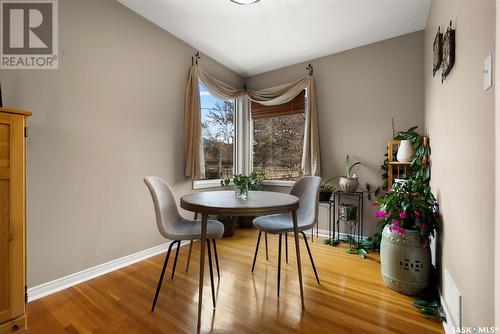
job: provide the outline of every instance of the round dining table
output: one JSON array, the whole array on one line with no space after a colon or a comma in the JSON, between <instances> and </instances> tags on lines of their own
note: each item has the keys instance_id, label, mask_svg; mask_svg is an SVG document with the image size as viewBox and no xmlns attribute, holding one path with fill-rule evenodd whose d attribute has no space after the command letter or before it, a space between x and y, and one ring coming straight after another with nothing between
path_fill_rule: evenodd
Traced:
<instances>
[{"instance_id":1,"label":"round dining table","mask_svg":"<svg viewBox=\"0 0 500 334\"><path fill-rule=\"evenodd\" d=\"M207 224L208 215L241 216L260 216L287 212L291 212L293 224L300 292L302 309L304 306L303 288L300 255L297 219L297 211L299 207L299 198L289 194L265 191L249 191L247 199L241 199L236 197L234 191L207 191L203 192L192 193L182 196L180 200L180 206L184 209L201 215L201 228L200 256L199 289L198 316L197 328L200 328L201 322L204 271L205 249L205 244Z\"/></svg>"}]
</instances>

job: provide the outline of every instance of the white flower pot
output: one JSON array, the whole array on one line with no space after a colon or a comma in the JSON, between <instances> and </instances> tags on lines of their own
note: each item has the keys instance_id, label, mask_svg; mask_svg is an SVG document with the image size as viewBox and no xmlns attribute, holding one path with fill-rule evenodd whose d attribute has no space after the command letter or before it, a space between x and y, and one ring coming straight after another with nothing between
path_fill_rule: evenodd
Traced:
<instances>
[{"instance_id":1,"label":"white flower pot","mask_svg":"<svg viewBox=\"0 0 500 334\"><path fill-rule=\"evenodd\" d=\"M339 181L339 185L342 191L345 192L354 192L358 189L359 185L359 182L358 177L353 177L349 178L345 177L341 177Z\"/></svg>"},{"instance_id":2,"label":"white flower pot","mask_svg":"<svg viewBox=\"0 0 500 334\"><path fill-rule=\"evenodd\" d=\"M412 146L411 142L408 140L402 140L400 143L397 153L397 160L400 162L410 162L415 153Z\"/></svg>"}]
</instances>

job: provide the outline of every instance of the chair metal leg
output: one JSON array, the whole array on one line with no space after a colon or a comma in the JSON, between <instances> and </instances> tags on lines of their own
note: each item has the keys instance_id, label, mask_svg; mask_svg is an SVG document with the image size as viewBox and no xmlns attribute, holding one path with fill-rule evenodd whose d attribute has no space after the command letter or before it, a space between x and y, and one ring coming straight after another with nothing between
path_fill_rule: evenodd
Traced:
<instances>
[{"instance_id":1,"label":"chair metal leg","mask_svg":"<svg viewBox=\"0 0 500 334\"><path fill-rule=\"evenodd\" d=\"M173 279L175 272L177 261L180 249L180 244L181 240L177 241L177 248L175 257L174 262L174 264L172 270L171 279Z\"/></svg>"},{"instance_id":2,"label":"chair metal leg","mask_svg":"<svg viewBox=\"0 0 500 334\"><path fill-rule=\"evenodd\" d=\"M258 252L260 241L262 233L262 231L259 231L258 239L257 242L254 256L252 268L252 272L254 271L256 260Z\"/></svg>"},{"instance_id":3,"label":"chair metal leg","mask_svg":"<svg viewBox=\"0 0 500 334\"><path fill-rule=\"evenodd\" d=\"M201 316L203 297L203 291L204 271L205 249L205 244L204 240L206 240L206 235L208 215L204 213L202 215L201 226L200 249L199 284L198 301L197 324L197 330L199 331L201 327Z\"/></svg>"},{"instance_id":4,"label":"chair metal leg","mask_svg":"<svg viewBox=\"0 0 500 334\"><path fill-rule=\"evenodd\" d=\"M302 309L305 309L304 299L302 275L301 262L299 243L299 234L298 227L297 212L295 209L292 213L292 217L294 230L294 236L296 252L297 267L298 271L299 280L299 284L301 300Z\"/></svg>"},{"instance_id":5,"label":"chair metal leg","mask_svg":"<svg viewBox=\"0 0 500 334\"><path fill-rule=\"evenodd\" d=\"M188 272L190 261L192 251L193 241L192 239L190 242L190 244L189 249L187 262L186 265L186 270L184 271Z\"/></svg>"},{"instance_id":6,"label":"chair metal leg","mask_svg":"<svg viewBox=\"0 0 500 334\"><path fill-rule=\"evenodd\" d=\"M287 233L285 233L285 248L286 260L287 265L288 263L288 240Z\"/></svg>"},{"instance_id":7,"label":"chair metal leg","mask_svg":"<svg viewBox=\"0 0 500 334\"><path fill-rule=\"evenodd\" d=\"M215 294L214 284L213 271L212 260L211 251L210 240L208 239L206 240L207 244L207 251L209 264L209 268L211 284L212 297L213 305L214 309L216 307Z\"/></svg>"},{"instance_id":8,"label":"chair metal leg","mask_svg":"<svg viewBox=\"0 0 500 334\"><path fill-rule=\"evenodd\" d=\"M168 249L164 262L163 266L157 287L152 306L151 311L152 312L154 311L155 307L158 297L161 287L163 279L167 265L171 251L173 244L177 241L172 241L169 246Z\"/></svg>"},{"instance_id":9,"label":"chair metal leg","mask_svg":"<svg viewBox=\"0 0 500 334\"><path fill-rule=\"evenodd\" d=\"M309 256L311 262L316 278L318 284L320 284L319 276L318 275L313 259L311 251L307 241L307 239L304 232L301 232L304 238L305 243Z\"/></svg>"},{"instance_id":10,"label":"chair metal leg","mask_svg":"<svg viewBox=\"0 0 500 334\"><path fill-rule=\"evenodd\" d=\"M278 264L277 283L277 295L279 298L280 286L281 266L281 261L282 243L282 234L279 234L279 239L278 258Z\"/></svg>"},{"instance_id":11,"label":"chair metal leg","mask_svg":"<svg viewBox=\"0 0 500 334\"><path fill-rule=\"evenodd\" d=\"M266 257L266 261L270 260L268 258L268 242L267 233L265 233L265 241Z\"/></svg>"},{"instance_id":12,"label":"chair metal leg","mask_svg":"<svg viewBox=\"0 0 500 334\"><path fill-rule=\"evenodd\" d=\"M219 264L218 253L217 255L216 241L217 240L213 239L214 257L215 255L216 266L218 278L219 281L220 279L220 275Z\"/></svg>"}]
</instances>

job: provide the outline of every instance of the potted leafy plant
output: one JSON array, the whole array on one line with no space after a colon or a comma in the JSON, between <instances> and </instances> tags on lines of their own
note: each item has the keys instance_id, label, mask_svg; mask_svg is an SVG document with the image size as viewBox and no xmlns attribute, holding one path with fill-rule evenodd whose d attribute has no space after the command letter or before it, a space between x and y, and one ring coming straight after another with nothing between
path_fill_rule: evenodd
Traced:
<instances>
[{"instance_id":1,"label":"potted leafy plant","mask_svg":"<svg viewBox=\"0 0 500 334\"><path fill-rule=\"evenodd\" d=\"M335 176L328 179L321 184L326 185L335 180L339 178L339 185L342 191L347 192L354 192L358 189L359 185L359 179L354 174L350 175L354 167L362 164L359 161L352 164L351 163L349 155L347 155L345 162L345 175Z\"/></svg>"},{"instance_id":2,"label":"potted leafy plant","mask_svg":"<svg viewBox=\"0 0 500 334\"><path fill-rule=\"evenodd\" d=\"M381 271L385 284L392 289L401 293L414 296L427 287L430 278L431 258L429 243L436 230L439 217L439 209L438 204L429 186L429 179L420 175L414 178L397 182L392 187L389 192L377 199L378 210L376 215L380 220L380 227L384 226L380 245Z\"/></svg>"},{"instance_id":3,"label":"potted leafy plant","mask_svg":"<svg viewBox=\"0 0 500 334\"><path fill-rule=\"evenodd\" d=\"M334 187L328 184L323 182L320 186L319 201L322 202L326 202L330 201L332 195L335 189Z\"/></svg>"}]
</instances>

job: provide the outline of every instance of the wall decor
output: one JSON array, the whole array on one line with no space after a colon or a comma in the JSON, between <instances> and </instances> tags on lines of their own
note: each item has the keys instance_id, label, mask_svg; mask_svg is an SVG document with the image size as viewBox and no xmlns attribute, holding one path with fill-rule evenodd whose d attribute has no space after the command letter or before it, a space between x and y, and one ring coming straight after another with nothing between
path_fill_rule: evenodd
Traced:
<instances>
[{"instance_id":1,"label":"wall decor","mask_svg":"<svg viewBox=\"0 0 500 334\"><path fill-rule=\"evenodd\" d=\"M453 67L455 62L455 29L452 28L452 21L450 21L450 24L443 38L443 49L442 72L442 81L444 81L449 74Z\"/></svg>"},{"instance_id":2,"label":"wall decor","mask_svg":"<svg viewBox=\"0 0 500 334\"><path fill-rule=\"evenodd\" d=\"M438 27L438 31L435 37L433 44L433 77L441 66L442 61L443 57L443 35L440 30L440 27Z\"/></svg>"}]
</instances>

